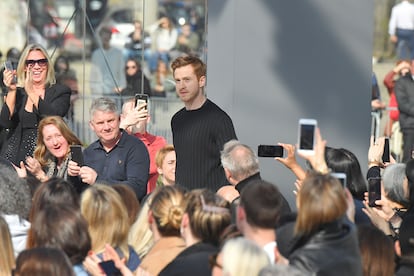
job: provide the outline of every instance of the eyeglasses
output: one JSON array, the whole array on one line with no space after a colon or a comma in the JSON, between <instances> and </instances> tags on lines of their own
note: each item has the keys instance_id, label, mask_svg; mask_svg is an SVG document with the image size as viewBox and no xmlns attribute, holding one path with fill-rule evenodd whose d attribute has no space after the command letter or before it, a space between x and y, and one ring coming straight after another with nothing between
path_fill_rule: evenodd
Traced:
<instances>
[{"instance_id":1,"label":"eyeglasses","mask_svg":"<svg viewBox=\"0 0 414 276\"><path fill-rule=\"evenodd\" d=\"M26 66L32 67L37 63L40 67L44 67L47 66L48 62L48 60L47 59L40 59L36 60L26 60L25 62Z\"/></svg>"},{"instance_id":2,"label":"eyeglasses","mask_svg":"<svg viewBox=\"0 0 414 276\"><path fill-rule=\"evenodd\" d=\"M134 66L126 66L125 69L135 69L138 67Z\"/></svg>"},{"instance_id":3,"label":"eyeglasses","mask_svg":"<svg viewBox=\"0 0 414 276\"><path fill-rule=\"evenodd\" d=\"M219 269L223 269L222 265L217 262L217 257L219 253L220 252L217 252L209 256L209 264L211 269L215 268L213 267L218 267Z\"/></svg>"}]
</instances>

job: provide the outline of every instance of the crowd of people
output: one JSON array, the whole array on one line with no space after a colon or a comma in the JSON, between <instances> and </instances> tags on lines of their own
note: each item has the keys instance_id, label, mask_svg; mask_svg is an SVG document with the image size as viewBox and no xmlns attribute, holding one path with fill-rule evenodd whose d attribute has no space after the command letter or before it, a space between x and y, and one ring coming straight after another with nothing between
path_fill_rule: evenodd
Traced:
<instances>
[{"instance_id":1,"label":"crowd of people","mask_svg":"<svg viewBox=\"0 0 414 276\"><path fill-rule=\"evenodd\" d=\"M385 137L371 138L366 177L362 174L363 167L354 153L348 149L328 147L318 128L315 133L314 155L298 153L293 144L280 143L287 155L275 158L275 166L279 163L295 175L296 208L292 208L276 184L261 178L258 156L250 147L237 140L236 131L229 115L205 95L206 65L198 57L189 55L176 57L171 64L177 95L184 105L171 119L173 145L167 144L165 138L146 132L150 117L146 103L137 103L132 96L120 109L115 101L107 97L98 97L91 104L89 125L98 138L83 150L80 158L73 149L82 145L64 118L70 110L72 90L68 85L57 83L53 65L46 51L38 45L29 45L22 53L16 70L4 70L3 81L7 90L0 116L0 126L7 130L3 143L0 160L0 226L2 239L0 243L0 275L290 275L411 275L414 271L414 191L414 160L398 164L390 155L389 162L383 162ZM381 195L373 202L367 183L380 178ZM342 184L332 173L346 174L346 183ZM310 168L300 167L297 157L305 159ZM397 97L399 84L399 79L395 85ZM400 118L405 109L400 109Z\"/></svg>"},{"instance_id":2,"label":"crowd of people","mask_svg":"<svg viewBox=\"0 0 414 276\"><path fill-rule=\"evenodd\" d=\"M148 32L143 30L141 21L137 20L134 21L134 31L128 36L129 40L123 49L112 47L110 43L112 32L110 28L104 27L99 30L100 46L93 51L91 61L92 65L90 75L94 77L90 79L90 87L93 95L102 95L116 97L128 97L137 93L141 93L156 97L166 97L174 92L174 86L173 79L170 69L171 62L176 58L184 54L199 55L200 49L200 37L198 33L194 32L190 24L185 24L179 28L175 27L170 18L163 16L153 24L148 27Z\"/></svg>"}]
</instances>

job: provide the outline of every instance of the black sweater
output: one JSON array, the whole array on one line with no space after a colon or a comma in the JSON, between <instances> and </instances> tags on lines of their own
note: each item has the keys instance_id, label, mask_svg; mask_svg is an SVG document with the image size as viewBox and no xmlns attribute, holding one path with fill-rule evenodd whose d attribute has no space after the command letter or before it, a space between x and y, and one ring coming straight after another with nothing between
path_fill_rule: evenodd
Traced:
<instances>
[{"instance_id":1,"label":"black sweater","mask_svg":"<svg viewBox=\"0 0 414 276\"><path fill-rule=\"evenodd\" d=\"M177 161L176 174L176 183L188 189L207 188L215 192L219 188L227 183L227 181L220 160L220 152L226 142L232 139L237 139L231 118L221 109L215 104L207 99L201 108L194 110L181 109L172 118L171 123L173 138L173 143L175 148Z\"/></svg>"}]
</instances>

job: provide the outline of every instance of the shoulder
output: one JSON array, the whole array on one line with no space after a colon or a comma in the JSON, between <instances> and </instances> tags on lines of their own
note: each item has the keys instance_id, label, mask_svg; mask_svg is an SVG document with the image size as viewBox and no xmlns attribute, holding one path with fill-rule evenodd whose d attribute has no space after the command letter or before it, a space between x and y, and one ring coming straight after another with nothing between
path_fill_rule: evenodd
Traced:
<instances>
[{"instance_id":1,"label":"shoulder","mask_svg":"<svg viewBox=\"0 0 414 276\"><path fill-rule=\"evenodd\" d=\"M55 93L62 94L69 93L70 95L71 91L70 88L67 86L63 84L59 84L57 83L52 85L46 90L49 91L53 91Z\"/></svg>"}]
</instances>

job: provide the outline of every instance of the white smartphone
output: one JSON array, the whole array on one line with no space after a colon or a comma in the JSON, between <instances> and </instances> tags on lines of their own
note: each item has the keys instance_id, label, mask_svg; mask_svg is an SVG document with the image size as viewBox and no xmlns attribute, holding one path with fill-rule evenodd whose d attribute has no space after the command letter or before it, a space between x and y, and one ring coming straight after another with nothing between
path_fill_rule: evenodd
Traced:
<instances>
[{"instance_id":1,"label":"white smartphone","mask_svg":"<svg viewBox=\"0 0 414 276\"><path fill-rule=\"evenodd\" d=\"M345 188L347 187L346 180L346 175L347 174L338 172L334 172L332 173L331 174L331 175L337 178L340 182L344 189Z\"/></svg>"},{"instance_id":2,"label":"white smartphone","mask_svg":"<svg viewBox=\"0 0 414 276\"><path fill-rule=\"evenodd\" d=\"M298 139L298 146L299 144L298 152L303 154L310 155L314 154L315 134L315 133L317 126L317 120L315 119L308 119L302 118L299 120Z\"/></svg>"}]
</instances>

